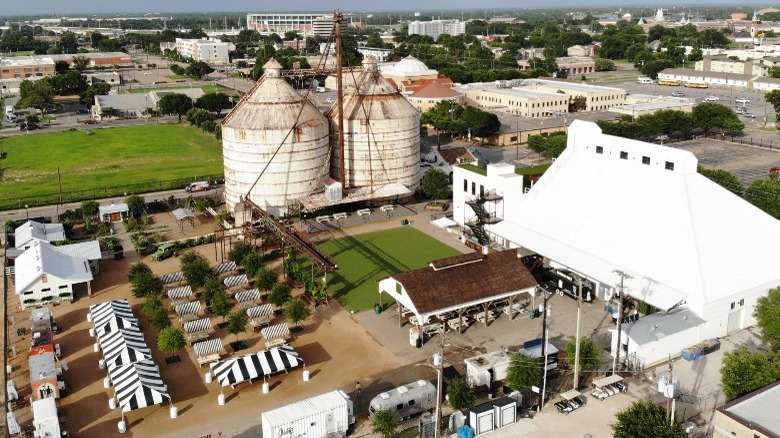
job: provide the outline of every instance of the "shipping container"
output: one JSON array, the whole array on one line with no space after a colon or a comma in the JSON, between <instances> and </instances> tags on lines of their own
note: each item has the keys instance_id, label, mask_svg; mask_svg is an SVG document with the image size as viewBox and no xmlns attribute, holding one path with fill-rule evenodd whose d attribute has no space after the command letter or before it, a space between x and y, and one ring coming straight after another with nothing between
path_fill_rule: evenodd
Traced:
<instances>
[{"instance_id":1,"label":"shipping container","mask_svg":"<svg viewBox=\"0 0 780 438\"><path fill-rule=\"evenodd\" d=\"M269 438L290 437L323 438L330 435L335 434L345 437L350 426L354 424L353 403L344 391L334 391L296 402L261 414L263 437Z\"/></svg>"}]
</instances>

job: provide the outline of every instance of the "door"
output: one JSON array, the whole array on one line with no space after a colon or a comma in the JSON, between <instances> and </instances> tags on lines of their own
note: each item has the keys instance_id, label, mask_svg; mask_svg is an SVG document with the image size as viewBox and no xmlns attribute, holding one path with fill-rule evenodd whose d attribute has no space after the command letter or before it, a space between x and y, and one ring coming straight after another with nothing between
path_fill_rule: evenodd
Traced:
<instances>
[{"instance_id":1,"label":"door","mask_svg":"<svg viewBox=\"0 0 780 438\"><path fill-rule=\"evenodd\" d=\"M121 216L119 212L114 212L116 213L110 213L109 220L112 222L116 222L121 220Z\"/></svg>"},{"instance_id":2,"label":"door","mask_svg":"<svg viewBox=\"0 0 780 438\"><path fill-rule=\"evenodd\" d=\"M479 417L478 424L479 422L478 433L480 434L488 432L493 430L493 412L489 412L491 413Z\"/></svg>"},{"instance_id":3,"label":"door","mask_svg":"<svg viewBox=\"0 0 780 438\"><path fill-rule=\"evenodd\" d=\"M742 323L744 308L741 308L736 310L729 313L727 329L727 334L742 328Z\"/></svg>"},{"instance_id":4,"label":"door","mask_svg":"<svg viewBox=\"0 0 780 438\"><path fill-rule=\"evenodd\" d=\"M331 412L326 415L326 433L336 432L336 428L334 420L334 417L332 412Z\"/></svg>"}]
</instances>

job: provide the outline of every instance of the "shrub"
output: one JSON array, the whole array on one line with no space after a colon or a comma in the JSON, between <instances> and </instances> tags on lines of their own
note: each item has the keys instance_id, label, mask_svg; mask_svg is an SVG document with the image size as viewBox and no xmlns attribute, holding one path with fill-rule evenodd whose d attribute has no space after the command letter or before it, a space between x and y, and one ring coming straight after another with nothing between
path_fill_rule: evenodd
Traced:
<instances>
[{"instance_id":1,"label":"shrub","mask_svg":"<svg viewBox=\"0 0 780 438\"><path fill-rule=\"evenodd\" d=\"M73 295L72 294L68 292L63 292L65 293L60 293L59 296L61 298L69 298Z\"/></svg>"},{"instance_id":2,"label":"shrub","mask_svg":"<svg viewBox=\"0 0 780 438\"><path fill-rule=\"evenodd\" d=\"M283 284L277 284L273 286L273 288L268 298L268 301L278 307L282 307L292 298L290 293L290 289L287 285Z\"/></svg>"},{"instance_id":3,"label":"shrub","mask_svg":"<svg viewBox=\"0 0 780 438\"><path fill-rule=\"evenodd\" d=\"M48 295L43 297L40 300L43 302L47 302L52 300L54 296Z\"/></svg>"}]
</instances>

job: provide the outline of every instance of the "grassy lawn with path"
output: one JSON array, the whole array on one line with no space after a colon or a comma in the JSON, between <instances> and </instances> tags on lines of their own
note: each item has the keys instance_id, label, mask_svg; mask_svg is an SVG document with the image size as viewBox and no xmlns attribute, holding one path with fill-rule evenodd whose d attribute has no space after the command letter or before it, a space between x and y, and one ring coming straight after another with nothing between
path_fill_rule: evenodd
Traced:
<instances>
[{"instance_id":1,"label":"grassy lawn with path","mask_svg":"<svg viewBox=\"0 0 780 438\"><path fill-rule=\"evenodd\" d=\"M319 247L337 260L339 269L328 275L328 290L347 310L362 311L372 309L374 304L379 302L378 281L398 272L422 268L433 260L459 255L459 251L439 241L412 227L401 227L393 229L337 239L320 244ZM395 302L386 294L384 298L385 304Z\"/></svg>"},{"instance_id":2,"label":"grassy lawn with path","mask_svg":"<svg viewBox=\"0 0 780 438\"><path fill-rule=\"evenodd\" d=\"M97 124L81 130L23 135L0 139L0 150L7 152L7 157L0 162L0 199L10 199L58 192L57 167L61 170L63 192L179 178L189 178L222 172L222 151L220 142L197 128L187 125L164 124L160 125L144 125L103 129Z\"/></svg>"}]
</instances>

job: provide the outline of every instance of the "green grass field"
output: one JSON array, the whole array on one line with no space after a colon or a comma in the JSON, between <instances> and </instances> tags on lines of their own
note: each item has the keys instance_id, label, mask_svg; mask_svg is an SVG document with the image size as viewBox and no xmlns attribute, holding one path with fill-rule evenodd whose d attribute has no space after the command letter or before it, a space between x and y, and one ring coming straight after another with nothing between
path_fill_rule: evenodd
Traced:
<instances>
[{"instance_id":1,"label":"green grass field","mask_svg":"<svg viewBox=\"0 0 780 438\"><path fill-rule=\"evenodd\" d=\"M319 247L337 260L339 269L328 276L328 289L346 309L358 312L373 308L374 303L379 302L378 281L395 273L425 267L430 261L460 254L457 250L411 227L400 227L394 229L338 239L322 243ZM392 298L385 294L384 303L393 302Z\"/></svg>"},{"instance_id":2,"label":"green grass field","mask_svg":"<svg viewBox=\"0 0 780 438\"><path fill-rule=\"evenodd\" d=\"M81 130L75 131L21 135L0 139L0 151L7 151L7 158L0 161L0 199L18 198L58 192L57 167L61 170L63 192L179 178L190 178L222 172L222 153L220 142L197 128L186 125L176 125L164 124L100 129L101 125L91 125L84 128L94 133L90 135Z\"/></svg>"}]
</instances>

